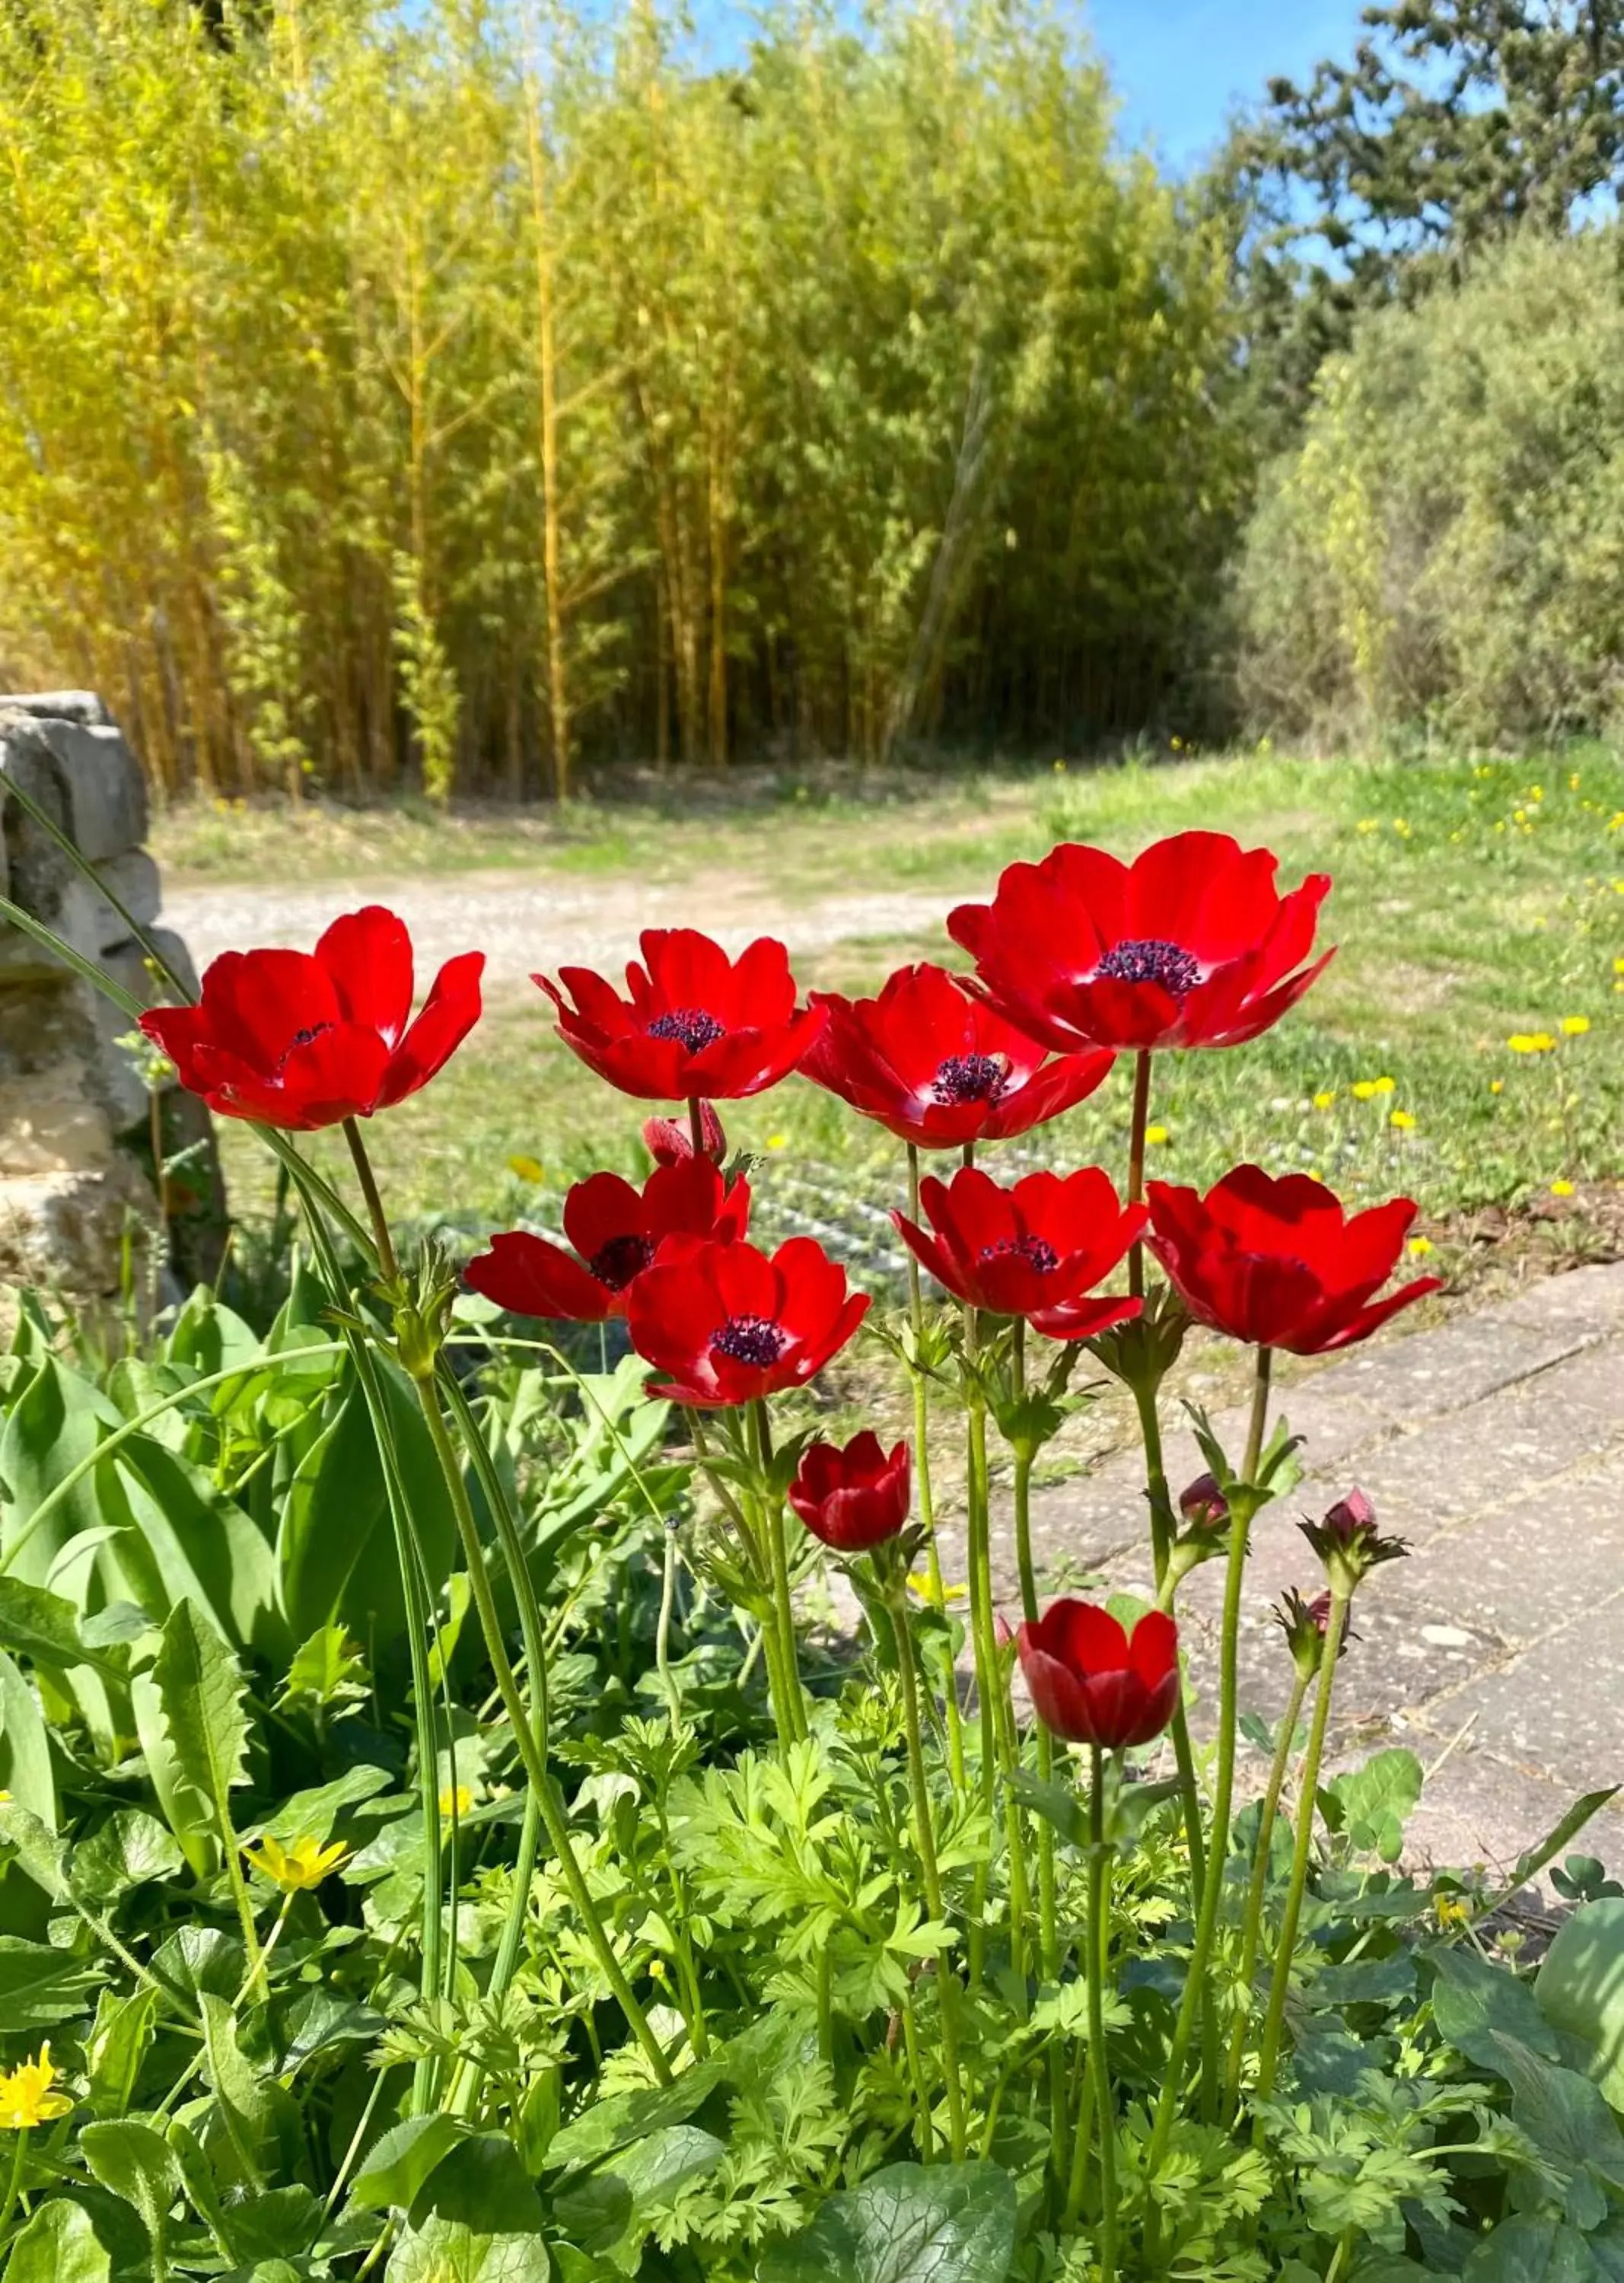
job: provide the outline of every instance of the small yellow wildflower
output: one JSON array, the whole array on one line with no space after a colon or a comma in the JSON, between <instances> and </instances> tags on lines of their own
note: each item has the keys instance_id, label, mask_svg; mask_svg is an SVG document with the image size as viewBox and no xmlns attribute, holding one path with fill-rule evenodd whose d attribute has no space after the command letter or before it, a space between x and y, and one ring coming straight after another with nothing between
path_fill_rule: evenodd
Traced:
<instances>
[{"instance_id":1,"label":"small yellow wildflower","mask_svg":"<svg viewBox=\"0 0 1624 2283\"><path fill-rule=\"evenodd\" d=\"M1055 774L1067 774L1067 762L1063 759L1056 759L1051 766Z\"/></svg>"},{"instance_id":2,"label":"small yellow wildflower","mask_svg":"<svg viewBox=\"0 0 1624 2283\"><path fill-rule=\"evenodd\" d=\"M1526 809L1518 806L1513 813L1513 821L1520 825L1525 824L1527 821Z\"/></svg>"},{"instance_id":3,"label":"small yellow wildflower","mask_svg":"<svg viewBox=\"0 0 1624 2283\"><path fill-rule=\"evenodd\" d=\"M320 1884L350 1851L344 1843L335 1842L323 1848L312 1836L301 1836L286 1851L274 1836L266 1834L257 1848L245 1847L242 1851L248 1861L273 1883L290 1892L311 1889Z\"/></svg>"},{"instance_id":4,"label":"small yellow wildflower","mask_svg":"<svg viewBox=\"0 0 1624 2283\"><path fill-rule=\"evenodd\" d=\"M1624 956L1614 958L1613 964L1613 971L1616 976L1624 977Z\"/></svg>"},{"instance_id":5,"label":"small yellow wildflower","mask_svg":"<svg viewBox=\"0 0 1624 2283\"><path fill-rule=\"evenodd\" d=\"M932 1599L933 1588L927 1571L920 1570L910 1573L908 1583L910 1589L927 1601ZM968 1589L966 1586L948 1582L943 1585L941 1591L943 1601L949 1601L967 1598Z\"/></svg>"},{"instance_id":6,"label":"small yellow wildflower","mask_svg":"<svg viewBox=\"0 0 1624 2283\"><path fill-rule=\"evenodd\" d=\"M1165 1125L1152 1125L1146 1126L1144 1137L1147 1145L1165 1145L1169 1140L1169 1130Z\"/></svg>"},{"instance_id":7,"label":"small yellow wildflower","mask_svg":"<svg viewBox=\"0 0 1624 2283\"><path fill-rule=\"evenodd\" d=\"M1503 1092L1504 1079L1495 1079L1489 1081L1489 1090L1491 1094L1497 1095Z\"/></svg>"},{"instance_id":8,"label":"small yellow wildflower","mask_svg":"<svg viewBox=\"0 0 1624 2283\"><path fill-rule=\"evenodd\" d=\"M1537 784L1530 788L1526 797L1530 800L1537 803L1543 800L1544 791L1542 786Z\"/></svg>"},{"instance_id":9,"label":"small yellow wildflower","mask_svg":"<svg viewBox=\"0 0 1624 2283\"><path fill-rule=\"evenodd\" d=\"M1323 1090L1313 1095L1313 1107L1320 1110L1328 1110L1334 1103L1337 1097L1334 1090Z\"/></svg>"},{"instance_id":10,"label":"small yellow wildflower","mask_svg":"<svg viewBox=\"0 0 1624 2283\"><path fill-rule=\"evenodd\" d=\"M1581 782L1581 774L1576 771L1570 774L1568 780L1568 788L1570 791L1578 791Z\"/></svg>"},{"instance_id":11,"label":"small yellow wildflower","mask_svg":"<svg viewBox=\"0 0 1624 2283\"><path fill-rule=\"evenodd\" d=\"M49 2041L41 2045L37 2060L24 2061L8 2073L0 2074L0 2130L24 2131L66 2115L74 2104L66 2095L52 2089L59 2073L50 2060Z\"/></svg>"},{"instance_id":12,"label":"small yellow wildflower","mask_svg":"<svg viewBox=\"0 0 1624 2283\"><path fill-rule=\"evenodd\" d=\"M1362 836L1367 836L1380 830L1379 820L1371 818L1359 820L1356 828L1357 832Z\"/></svg>"},{"instance_id":13,"label":"small yellow wildflower","mask_svg":"<svg viewBox=\"0 0 1624 2283\"><path fill-rule=\"evenodd\" d=\"M780 1131L771 1134L767 1138L766 1148L772 1152L783 1151L788 1145L788 1136Z\"/></svg>"},{"instance_id":14,"label":"small yellow wildflower","mask_svg":"<svg viewBox=\"0 0 1624 2283\"><path fill-rule=\"evenodd\" d=\"M544 1167L535 1157L517 1153L507 1159L508 1170L519 1180L531 1184L540 1184L544 1179Z\"/></svg>"},{"instance_id":15,"label":"small yellow wildflower","mask_svg":"<svg viewBox=\"0 0 1624 2283\"><path fill-rule=\"evenodd\" d=\"M439 1812L442 1818L465 1819L471 1812L474 1804L472 1790L465 1784L443 1786L439 1796Z\"/></svg>"},{"instance_id":16,"label":"small yellow wildflower","mask_svg":"<svg viewBox=\"0 0 1624 2283\"><path fill-rule=\"evenodd\" d=\"M1411 837L1412 828L1407 820L1401 818L1394 818L1393 827L1395 833L1405 838Z\"/></svg>"},{"instance_id":17,"label":"small yellow wildflower","mask_svg":"<svg viewBox=\"0 0 1624 2283\"><path fill-rule=\"evenodd\" d=\"M1412 1114L1400 1108L1391 1113L1389 1122L1392 1126L1401 1131L1409 1131L1414 1128L1417 1121Z\"/></svg>"},{"instance_id":18,"label":"small yellow wildflower","mask_svg":"<svg viewBox=\"0 0 1624 2283\"><path fill-rule=\"evenodd\" d=\"M1565 1179L1558 1179L1550 1183L1550 1193L1554 1197L1562 1198L1570 1197L1575 1194L1575 1186L1572 1181Z\"/></svg>"},{"instance_id":19,"label":"small yellow wildflower","mask_svg":"<svg viewBox=\"0 0 1624 2283\"><path fill-rule=\"evenodd\" d=\"M1581 1036L1588 1033L1591 1027L1590 1020L1587 1016L1568 1016L1561 1019L1560 1029L1563 1034L1568 1036Z\"/></svg>"},{"instance_id":20,"label":"small yellow wildflower","mask_svg":"<svg viewBox=\"0 0 1624 2283\"><path fill-rule=\"evenodd\" d=\"M1357 1100L1365 1101L1379 1095L1391 1095L1395 1089L1395 1080L1390 1076L1383 1075L1375 1079L1354 1082L1350 1090Z\"/></svg>"},{"instance_id":21,"label":"small yellow wildflower","mask_svg":"<svg viewBox=\"0 0 1624 2283\"><path fill-rule=\"evenodd\" d=\"M1529 1055L1549 1052L1553 1049L1556 1041L1550 1033L1542 1032L1512 1034L1507 1040L1508 1048L1516 1054Z\"/></svg>"},{"instance_id":22,"label":"small yellow wildflower","mask_svg":"<svg viewBox=\"0 0 1624 2283\"><path fill-rule=\"evenodd\" d=\"M1442 1896L1438 1898L1435 1906L1436 1918L1441 1929L1447 1930L1455 1927L1465 1927L1470 1921L1470 1911L1464 1901L1456 1897Z\"/></svg>"},{"instance_id":23,"label":"small yellow wildflower","mask_svg":"<svg viewBox=\"0 0 1624 2283\"><path fill-rule=\"evenodd\" d=\"M1408 1251L1413 1257L1423 1258L1430 1254L1434 1249L1432 1241L1424 1236L1417 1236L1409 1241Z\"/></svg>"}]
</instances>

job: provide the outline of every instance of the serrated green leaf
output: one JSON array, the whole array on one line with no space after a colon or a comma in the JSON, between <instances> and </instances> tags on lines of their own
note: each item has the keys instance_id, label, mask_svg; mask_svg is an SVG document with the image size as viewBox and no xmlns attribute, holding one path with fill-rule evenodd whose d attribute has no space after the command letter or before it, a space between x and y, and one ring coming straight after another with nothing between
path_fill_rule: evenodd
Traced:
<instances>
[{"instance_id":1,"label":"serrated green leaf","mask_svg":"<svg viewBox=\"0 0 1624 2283\"><path fill-rule=\"evenodd\" d=\"M121 1661L87 1647L80 1630L78 1613L74 1604L64 1597L8 1575L0 1575L0 1648L50 1669L64 1671L77 1664L92 1664L115 1679L121 1677Z\"/></svg>"},{"instance_id":2,"label":"serrated green leaf","mask_svg":"<svg viewBox=\"0 0 1624 2283\"><path fill-rule=\"evenodd\" d=\"M386 2271L386 2283L550 2283L552 2270L547 2249L539 2234L494 2235L478 2232L459 2222L447 2222L433 2217L420 2228L407 2228L397 2243Z\"/></svg>"},{"instance_id":3,"label":"serrated green leaf","mask_svg":"<svg viewBox=\"0 0 1624 2283\"><path fill-rule=\"evenodd\" d=\"M178 1837L206 1832L220 1838L230 1827L229 1791L246 1781L247 1729L242 1675L229 1649L189 1599L176 1604L166 1623L152 1675L174 1762L174 1792L164 1804Z\"/></svg>"}]
</instances>

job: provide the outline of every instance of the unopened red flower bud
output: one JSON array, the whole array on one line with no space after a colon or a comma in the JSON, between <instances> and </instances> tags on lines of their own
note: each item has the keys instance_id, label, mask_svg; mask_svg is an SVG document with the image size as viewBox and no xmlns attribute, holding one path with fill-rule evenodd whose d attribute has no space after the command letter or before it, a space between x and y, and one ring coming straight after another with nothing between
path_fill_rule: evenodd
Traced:
<instances>
[{"instance_id":1,"label":"unopened red flower bud","mask_svg":"<svg viewBox=\"0 0 1624 2283\"><path fill-rule=\"evenodd\" d=\"M1112 1750L1151 1741L1167 1726L1178 1697L1179 1669L1176 1625L1166 1613L1154 1609L1137 1620L1130 1635L1117 1618L1103 1608L1068 1596L1054 1602L1040 1620L1024 1622L1016 1636L1021 1666L1035 1708L1046 1726L1061 1738Z\"/></svg>"},{"instance_id":2,"label":"unopened red flower bud","mask_svg":"<svg viewBox=\"0 0 1624 2283\"><path fill-rule=\"evenodd\" d=\"M1301 1531L1324 1564L1333 1584L1349 1593L1362 1576L1378 1564L1403 1556L1409 1550L1402 1541L1383 1537L1378 1530L1375 1506L1364 1492L1355 1486L1325 1513L1319 1523L1302 1523Z\"/></svg>"},{"instance_id":3,"label":"unopened red flower bud","mask_svg":"<svg viewBox=\"0 0 1624 2283\"><path fill-rule=\"evenodd\" d=\"M689 1121L651 1117L643 1126L643 1142L658 1165L667 1165L684 1161L694 1155L691 1127ZM725 1159L727 1147L725 1133L714 1106L707 1101L700 1103L700 1119L704 1154L719 1165Z\"/></svg>"},{"instance_id":4,"label":"unopened red flower bud","mask_svg":"<svg viewBox=\"0 0 1624 2283\"><path fill-rule=\"evenodd\" d=\"M863 1430L842 1449L824 1440L808 1445L787 1495L792 1508L816 1537L839 1553L866 1552L899 1534L906 1519L910 1498L910 1461L907 1442L899 1442L887 1454L871 1430Z\"/></svg>"},{"instance_id":5,"label":"unopened red flower bud","mask_svg":"<svg viewBox=\"0 0 1624 2283\"><path fill-rule=\"evenodd\" d=\"M1017 1637L1002 1612L995 1612L995 1634L996 1646L1001 1651L1008 1648Z\"/></svg>"},{"instance_id":6,"label":"unopened red flower bud","mask_svg":"<svg viewBox=\"0 0 1624 2283\"><path fill-rule=\"evenodd\" d=\"M1213 1474L1206 1471L1189 1484L1179 1498L1179 1511L1186 1523L1196 1529L1216 1529L1227 1525L1230 1520L1229 1506Z\"/></svg>"},{"instance_id":7,"label":"unopened red flower bud","mask_svg":"<svg viewBox=\"0 0 1624 2283\"><path fill-rule=\"evenodd\" d=\"M1323 1517L1322 1527L1344 1543L1349 1542L1361 1532L1375 1531L1377 1512L1368 1496L1355 1485L1345 1498L1331 1508Z\"/></svg>"}]
</instances>

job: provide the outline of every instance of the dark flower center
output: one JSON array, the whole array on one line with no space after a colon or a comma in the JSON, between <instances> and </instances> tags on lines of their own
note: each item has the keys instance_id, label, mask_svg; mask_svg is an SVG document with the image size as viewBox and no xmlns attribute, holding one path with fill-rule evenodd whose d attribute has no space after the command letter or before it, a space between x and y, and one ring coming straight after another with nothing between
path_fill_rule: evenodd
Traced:
<instances>
[{"instance_id":1,"label":"dark flower center","mask_svg":"<svg viewBox=\"0 0 1624 2283\"><path fill-rule=\"evenodd\" d=\"M773 1321L746 1314L730 1318L712 1336L711 1349L734 1361L758 1368L766 1368L778 1361L788 1337L781 1327Z\"/></svg>"},{"instance_id":2,"label":"dark flower center","mask_svg":"<svg viewBox=\"0 0 1624 2283\"><path fill-rule=\"evenodd\" d=\"M295 1050L310 1046L321 1036L335 1028L332 1021L323 1020L310 1026L301 1028L295 1032L290 1043L278 1060L277 1067L279 1071Z\"/></svg>"},{"instance_id":3,"label":"dark flower center","mask_svg":"<svg viewBox=\"0 0 1624 2283\"><path fill-rule=\"evenodd\" d=\"M1052 1273L1059 1264L1059 1257L1054 1247L1041 1236L1028 1233L1018 1236L1000 1239L983 1248L980 1256L983 1262L1013 1256L1020 1259L1035 1271L1042 1274Z\"/></svg>"},{"instance_id":4,"label":"dark flower center","mask_svg":"<svg viewBox=\"0 0 1624 2283\"><path fill-rule=\"evenodd\" d=\"M1182 947L1163 939L1126 939L1115 945L1101 957L1095 974L1132 983L1155 983L1174 998L1181 1001L1200 980L1199 962Z\"/></svg>"},{"instance_id":5,"label":"dark flower center","mask_svg":"<svg viewBox=\"0 0 1624 2283\"><path fill-rule=\"evenodd\" d=\"M699 1054L725 1034L726 1026L707 1012L700 1009L679 1009L663 1013L647 1025L647 1035L662 1040L677 1040L689 1054Z\"/></svg>"},{"instance_id":6,"label":"dark flower center","mask_svg":"<svg viewBox=\"0 0 1624 2283\"><path fill-rule=\"evenodd\" d=\"M960 1106L976 1103L996 1103L1007 1086L1008 1071L1003 1059L979 1052L947 1057L940 1065L932 1088L939 1105Z\"/></svg>"},{"instance_id":7,"label":"dark flower center","mask_svg":"<svg viewBox=\"0 0 1624 2283\"><path fill-rule=\"evenodd\" d=\"M653 1240L635 1231L613 1238L592 1257L588 1264L591 1274L608 1290L620 1293L651 1263L656 1249Z\"/></svg>"}]
</instances>

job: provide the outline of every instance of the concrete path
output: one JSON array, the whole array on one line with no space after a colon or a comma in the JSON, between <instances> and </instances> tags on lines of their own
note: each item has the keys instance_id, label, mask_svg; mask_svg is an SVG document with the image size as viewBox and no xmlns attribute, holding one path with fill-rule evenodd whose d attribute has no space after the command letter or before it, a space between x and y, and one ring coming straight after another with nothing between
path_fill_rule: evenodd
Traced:
<instances>
[{"instance_id":1,"label":"concrete path","mask_svg":"<svg viewBox=\"0 0 1624 2283\"><path fill-rule=\"evenodd\" d=\"M1410 1558L1379 1567L1361 1586L1333 1709L1333 1749L1345 1757L1401 1742L1439 1768L1409 1835L1417 1859L1506 1871L1581 1793L1624 1782L1624 1263L1550 1277L1503 1305L1415 1335L1379 1337L1286 1391L1277 1408L1306 1438L1304 1481L1254 1524L1241 1646L1241 1703L1276 1715L1290 1685L1289 1660L1267 1607L1288 1586L1316 1593L1323 1576L1297 1527L1357 1484L1374 1500L1382 1530L1409 1541ZM1125 1455L1090 1477L1035 1498L1034 1534L1038 1569L1098 1569L1114 1587L1150 1592L1148 1546L1140 1473ZM1180 1609L1207 1718L1215 1689L1214 1652L1224 1565L1212 1561L1185 1583ZM1573 1844L1624 1874L1624 1795ZM1175 1495L1203 1464L1185 1428L1170 1438L1169 1474ZM1011 1545L997 1547L995 1588L1006 1608L1019 1606ZM1215 1422L1230 1453L1242 1449L1245 1418L1238 1409Z\"/></svg>"}]
</instances>

